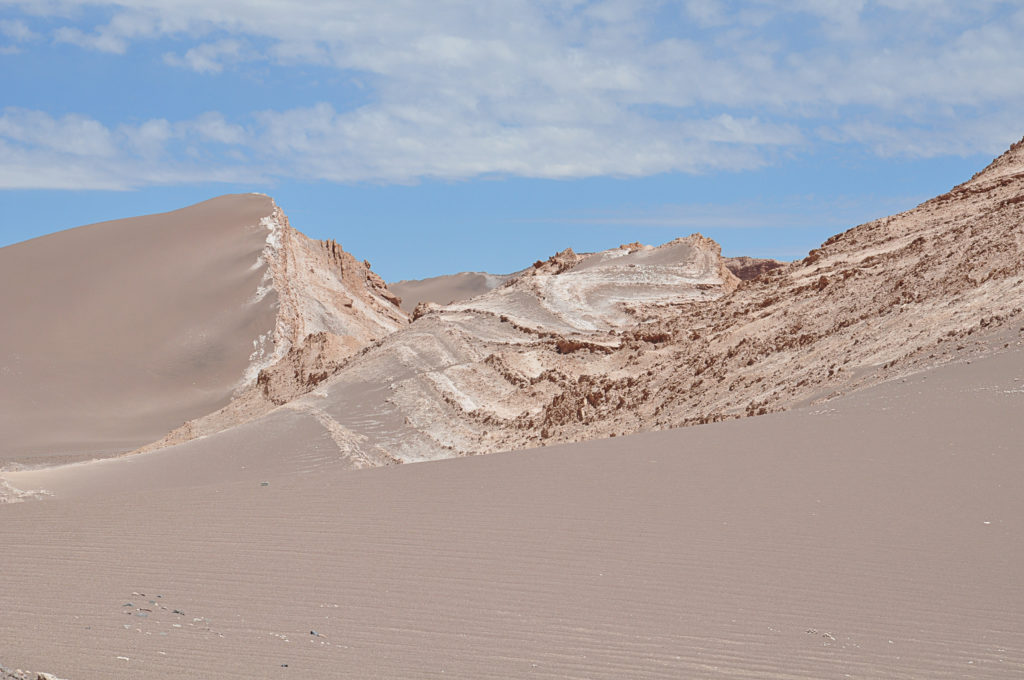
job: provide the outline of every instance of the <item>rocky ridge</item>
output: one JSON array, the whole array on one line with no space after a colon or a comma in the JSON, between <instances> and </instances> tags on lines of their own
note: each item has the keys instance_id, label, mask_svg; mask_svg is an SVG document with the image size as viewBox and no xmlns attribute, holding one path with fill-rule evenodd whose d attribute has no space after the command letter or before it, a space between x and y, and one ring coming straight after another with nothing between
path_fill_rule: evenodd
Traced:
<instances>
[{"instance_id":1,"label":"rocky ridge","mask_svg":"<svg viewBox=\"0 0 1024 680\"><path fill-rule=\"evenodd\" d=\"M394 459L415 460L506 450L759 415L817 401L965 356L998 343L1019 342L1024 294L1024 163L1019 143L969 182L910 211L861 225L834 237L800 261L775 267L741 283L729 272L711 241L694 236L688 245L701 254L692 261L672 255L673 265L662 265L657 258L670 252L674 244L640 251L633 245L583 258L569 250L536 265L530 272L478 298L424 310L413 325L361 353L313 398L334 411L343 426L360 433L361 423L344 418L345 392L360 384L385 383L374 413L393 424L384 447ZM658 266L677 266L679 279L657 279ZM679 289L687 266L709 278L693 277L689 288ZM370 431L363 445L378 441ZM632 275L635 287L622 288Z\"/></svg>"},{"instance_id":2,"label":"rocky ridge","mask_svg":"<svg viewBox=\"0 0 1024 680\"><path fill-rule=\"evenodd\" d=\"M272 378L258 378L255 393L260 409L243 408L205 421L186 435L209 434L274 407L316 418L356 465L377 465L514 449L753 416L818 401L1020 339L1024 274L1024 152L1019 143L970 181L907 212L864 224L829 239L801 261L780 265L741 261L732 263L748 280L735 276L716 243L697 234L656 248L634 244L586 256L565 250L481 296L444 306L423 305L414 323L338 360L327 336L309 340L310 353L282 359L288 387L280 390Z\"/></svg>"},{"instance_id":3,"label":"rocky ridge","mask_svg":"<svg viewBox=\"0 0 1024 680\"><path fill-rule=\"evenodd\" d=\"M268 266L256 298L272 293L277 296L277 310L274 328L254 340L250 366L230 403L220 410L185 423L160 440L137 450L148 451L183 442L251 420L308 391L339 370L346 360L368 345L408 324L410 319L399 307L401 300L389 290L383 279L372 270L369 261L359 261L333 240L313 240L293 228L281 208L274 203L272 213L260 221L268 231L267 243L260 260Z\"/></svg>"}]
</instances>

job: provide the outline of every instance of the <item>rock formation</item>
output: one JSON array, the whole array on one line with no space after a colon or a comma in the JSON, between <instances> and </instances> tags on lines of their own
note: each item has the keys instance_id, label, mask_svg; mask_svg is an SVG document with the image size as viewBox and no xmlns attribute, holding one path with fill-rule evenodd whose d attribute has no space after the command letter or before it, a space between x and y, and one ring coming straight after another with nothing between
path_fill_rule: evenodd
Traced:
<instances>
[{"instance_id":1,"label":"rock formation","mask_svg":"<svg viewBox=\"0 0 1024 680\"><path fill-rule=\"evenodd\" d=\"M774 259L762 258L754 258L746 256L725 258L725 264L728 269L741 280L745 281L757 278L763 274L784 265L785 263Z\"/></svg>"},{"instance_id":2,"label":"rock formation","mask_svg":"<svg viewBox=\"0 0 1024 680\"><path fill-rule=\"evenodd\" d=\"M285 213L275 204L271 213L260 222L270 232L261 259L268 265L258 296L272 293L278 296L274 328L254 340L250 365L232 401L221 409L186 423L158 441L139 450L151 450L179 443L248 421L309 391L340 369L347 359L366 346L406 325L410 319L399 307L401 300L389 290L383 279L371 270L369 262L358 260L333 240L314 241L291 227Z\"/></svg>"},{"instance_id":3,"label":"rock formation","mask_svg":"<svg viewBox=\"0 0 1024 680\"><path fill-rule=\"evenodd\" d=\"M743 282L731 273L714 243L698 235L654 248L632 245L583 257L565 250L482 296L444 306L420 306L415 323L362 351L312 393L286 404L293 412L327 414L371 460L419 460L513 449L752 416L820 400L964 356L1002 336L1015 341L1020 333L1024 303L1024 152L1019 144L970 181L907 212L861 225L834 237L800 261L775 267Z\"/></svg>"},{"instance_id":4,"label":"rock formation","mask_svg":"<svg viewBox=\"0 0 1024 680\"><path fill-rule=\"evenodd\" d=\"M260 222L269 235L259 263L266 267L257 297L276 295L274 326L255 341L248 371L229 405L191 421L146 448L157 448L217 434L233 426L274 427L288 421L303 421L310 431L325 432L354 466L379 465L515 449L758 415L822 400L1017 339L1024 330L1024 146L1020 142L969 181L907 212L864 224L831 238L801 261L784 264L747 258L722 259L718 244L698 234L655 247L632 244L590 255L563 250L475 296L445 305L427 302L416 305L413 323L399 307L400 300L369 268L332 241L312 241L290 227L277 205Z\"/></svg>"}]
</instances>

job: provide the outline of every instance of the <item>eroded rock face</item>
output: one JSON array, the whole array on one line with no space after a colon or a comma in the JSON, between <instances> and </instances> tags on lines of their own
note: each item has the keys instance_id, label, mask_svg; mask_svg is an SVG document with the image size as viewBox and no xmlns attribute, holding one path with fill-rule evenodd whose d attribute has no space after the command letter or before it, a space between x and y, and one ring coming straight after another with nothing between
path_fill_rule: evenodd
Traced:
<instances>
[{"instance_id":1,"label":"eroded rock face","mask_svg":"<svg viewBox=\"0 0 1024 680\"><path fill-rule=\"evenodd\" d=\"M292 349L301 349L306 339L320 333L327 333L342 339L335 347L342 353L334 359L340 360L379 338L392 332L408 323L408 317L399 307L401 300L390 291L382 279L370 269L369 262L358 260L334 241L314 241L291 227L284 212L275 204L272 213L260 222L271 232L263 256L268 265L264 288L277 294L278 310L274 330L255 342L254 361L246 377L245 386L251 384L261 371L284 359Z\"/></svg>"},{"instance_id":2,"label":"eroded rock face","mask_svg":"<svg viewBox=\"0 0 1024 680\"><path fill-rule=\"evenodd\" d=\"M230 403L222 409L183 424L160 440L144 447L140 451L153 450L217 432L257 417L308 392L339 370L350 357L379 339L407 325L411 319L399 308L401 300L389 290L383 279L371 270L369 262L358 260L333 240L319 241L310 239L291 227L283 211L274 203L272 212L260 222L270 232L261 259L267 266L259 295L276 294L277 308L274 327L254 341L250 366Z\"/></svg>"},{"instance_id":3,"label":"eroded rock face","mask_svg":"<svg viewBox=\"0 0 1024 680\"><path fill-rule=\"evenodd\" d=\"M832 238L801 261L778 266L757 265L763 271L743 282L731 273L714 244L699 235L654 248L631 245L585 257L566 251L536 265L518 278L484 295L430 311L409 327L361 354L319 391L346 427L346 391L371 382L388 385L379 407L397 424L384 448L399 459L414 460L512 449L751 416L785 409L803 401L823 399L952 359L1003 334L1017 339L1024 305L1024 164L1018 144L987 170L961 186L906 213L864 224Z\"/></svg>"},{"instance_id":4,"label":"eroded rock face","mask_svg":"<svg viewBox=\"0 0 1024 680\"><path fill-rule=\"evenodd\" d=\"M636 311L644 305L674 304L684 301L713 299L735 288L739 282L723 264L718 243L697 234L656 247L631 244L603 252L579 255L568 249L534 265L500 287L484 295L445 307L451 313L496 314L515 326L539 333L584 334L630 327L638 321Z\"/></svg>"},{"instance_id":5,"label":"eroded rock face","mask_svg":"<svg viewBox=\"0 0 1024 680\"><path fill-rule=\"evenodd\" d=\"M997 339L1017 342L1024 327L1024 146L1018 144L970 181L907 212L861 225L834 237L800 261L777 266L746 262L760 273L743 280L733 274L715 242L696 234L655 248L633 244L587 256L565 250L482 295L445 306L423 305L415 322L339 361L330 335L307 342L310 354L281 355L280 375L261 378L260 390L237 401L235 417L246 415L247 398L299 412L312 414L344 443L346 455L371 464L424 460L521 448L758 415L824 399L994 346ZM315 386L315 394L290 397L296 386Z\"/></svg>"},{"instance_id":6,"label":"eroded rock face","mask_svg":"<svg viewBox=\"0 0 1024 680\"><path fill-rule=\"evenodd\" d=\"M422 304L415 310L416 323L360 354L316 392L318 396L298 399L295 406L329 411L344 427L357 430L365 415L349 420L348 415L373 410L375 420L394 423L387 436L386 453L399 460L419 460L518 447L545 438L557 438L565 425L588 421L609 410L626 406L617 399L604 400L602 391L641 383L637 375L601 376L608 361L630 343L653 347L672 342L672 333L650 326L649 320L683 304L705 305L735 289L741 282L723 265L718 244L697 234L656 247L631 244L604 252L582 255L567 250L535 265L503 285L480 296L448 305ZM375 438L368 435L362 442L368 458L380 458ZM386 392L369 397L365 385L387 385Z\"/></svg>"},{"instance_id":7,"label":"eroded rock face","mask_svg":"<svg viewBox=\"0 0 1024 680\"><path fill-rule=\"evenodd\" d=\"M774 259L759 258L755 258L744 256L727 258L724 261L727 268L739 279L745 281L755 279L767 272L785 265L785 263Z\"/></svg>"}]
</instances>

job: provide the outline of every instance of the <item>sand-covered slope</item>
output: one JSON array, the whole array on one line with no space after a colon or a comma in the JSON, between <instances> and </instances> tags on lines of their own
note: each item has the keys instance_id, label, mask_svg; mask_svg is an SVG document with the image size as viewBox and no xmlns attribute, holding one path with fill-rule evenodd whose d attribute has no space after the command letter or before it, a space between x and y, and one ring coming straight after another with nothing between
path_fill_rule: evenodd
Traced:
<instances>
[{"instance_id":1,"label":"sand-covered slope","mask_svg":"<svg viewBox=\"0 0 1024 680\"><path fill-rule=\"evenodd\" d=\"M290 227L284 215L268 196L252 194L225 196L170 213L89 225L0 249L0 315L5 321L0 343L0 465L66 461L121 453L157 439L185 421L218 409L257 380L262 368L272 375L274 365L294 357L313 333L318 344L332 346L331 361L338 361L407 322L379 278L332 242L313 242Z\"/></svg>"},{"instance_id":2,"label":"sand-covered slope","mask_svg":"<svg viewBox=\"0 0 1024 680\"><path fill-rule=\"evenodd\" d=\"M0 461L54 461L101 455L130 449L153 439L185 419L221 406L239 385L250 362L254 341L274 325L276 295L269 291L262 298L256 295L267 272L261 258L270 231L259 222L273 211L272 201L264 196L240 195L219 198L174 212L80 227L0 249L0 318L4 319L0 342Z\"/></svg>"},{"instance_id":3,"label":"sand-covered slope","mask_svg":"<svg viewBox=\"0 0 1024 680\"><path fill-rule=\"evenodd\" d=\"M516 275L514 274L498 275L481 272L462 272L453 274L418 280L404 280L388 284L389 289L402 300L401 308L410 315L414 312L418 304L425 302L443 305L468 299L489 292Z\"/></svg>"},{"instance_id":4,"label":"sand-covered slope","mask_svg":"<svg viewBox=\"0 0 1024 680\"><path fill-rule=\"evenodd\" d=\"M319 460L310 445L291 446L306 433L271 427L251 449L229 445L164 466L176 457L161 453L85 465L112 476L51 479L56 498L0 507L0 664L48 670L71 680L179 680L183 678L609 678L1020 678L1024 673L1023 537L1019 416L1024 408L1024 346L1016 342L983 358L935 369L817 406L764 417L523 452L351 472L322 439Z\"/></svg>"}]
</instances>

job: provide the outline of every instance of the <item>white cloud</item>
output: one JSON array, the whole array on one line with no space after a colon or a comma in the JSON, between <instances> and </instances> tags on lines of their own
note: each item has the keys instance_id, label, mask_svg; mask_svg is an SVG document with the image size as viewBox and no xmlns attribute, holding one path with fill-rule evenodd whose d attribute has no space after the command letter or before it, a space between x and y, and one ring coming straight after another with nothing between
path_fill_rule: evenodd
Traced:
<instances>
[{"instance_id":1,"label":"white cloud","mask_svg":"<svg viewBox=\"0 0 1024 680\"><path fill-rule=\"evenodd\" d=\"M163 119L151 119L135 125L122 124L112 129L93 119L78 115L55 117L41 111L7 108L0 114L0 189L49 188L74 189L109 189L120 190L153 184L170 184L201 181L256 181L265 177L262 170L240 163L209 163L201 152L195 160L187 160L184 150L195 145L201 149L213 136L222 141L238 133L218 113L208 113L191 120L173 124Z\"/></svg>"},{"instance_id":2,"label":"white cloud","mask_svg":"<svg viewBox=\"0 0 1024 680\"><path fill-rule=\"evenodd\" d=\"M988 152L1020 136L1017 113L1024 108L1024 10L1011 0L795 0L789 4L763 0L560 0L448 1L380 0L64 0L47 4L0 0L48 18L53 40L120 55L144 40L175 44L163 61L205 75L244 70L251 61L260 69L315 65L336 69L346 81L359 80L373 89L367 105L350 111L324 91L323 104L255 112L229 120L216 112L185 120L110 126L107 153L134 158L195 159L235 173L246 158L258 158L271 174L345 181L409 182L421 177L462 178L485 174L562 177L690 172L759 167L781 151L809 149L823 141L860 145L882 156ZM24 153L54 151L42 137L16 139ZM0 25L0 32L23 34L29 24L17 19ZM101 9L102 23L82 23L82 8ZM58 131L75 120L53 119Z\"/></svg>"},{"instance_id":3,"label":"white cloud","mask_svg":"<svg viewBox=\"0 0 1024 680\"><path fill-rule=\"evenodd\" d=\"M119 54L125 53L132 40L158 37L176 29L181 30L185 25L171 16L164 20L159 12L147 11L123 11L118 13L106 24L98 27L92 32L84 31L77 27L61 27L54 32L55 42L64 42L104 52ZM70 5L79 4L86 5L102 3L66 3Z\"/></svg>"},{"instance_id":4,"label":"white cloud","mask_svg":"<svg viewBox=\"0 0 1024 680\"><path fill-rule=\"evenodd\" d=\"M229 123L220 112L208 112L201 115L193 121L185 125L182 133L186 134L190 129L199 135L201 139L222 144L237 145L245 143L247 136L246 132L242 126Z\"/></svg>"},{"instance_id":5,"label":"white cloud","mask_svg":"<svg viewBox=\"0 0 1024 680\"><path fill-rule=\"evenodd\" d=\"M690 18L697 22L700 26L720 26L728 22L726 9L720 0L686 0L685 4L685 8Z\"/></svg>"},{"instance_id":6,"label":"white cloud","mask_svg":"<svg viewBox=\"0 0 1024 680\"><path fill-rule=\"evenodd\" d=\"M118 126L118 132L125 141L124 148L138 155L149 158L156 158L165 152L167 143L172 139L173 133L171 124L166 119L152 119L136 126L124 125Z\"/></svg>"},{"instance_id":7,"label":"white cloud","mask_svg":"<svg viewBox=\"0 0 1024 680\"><path fill-rule=\"evenodd\" d=\"M105 158L115 154L116 149L111 132L97 121L78 115L69 115L59 118L54 118L43 112L12 108L8 108L0 118L0 137L23 145L27 148L57 152L70 156Z\"/></svg>"}]
</instances>

